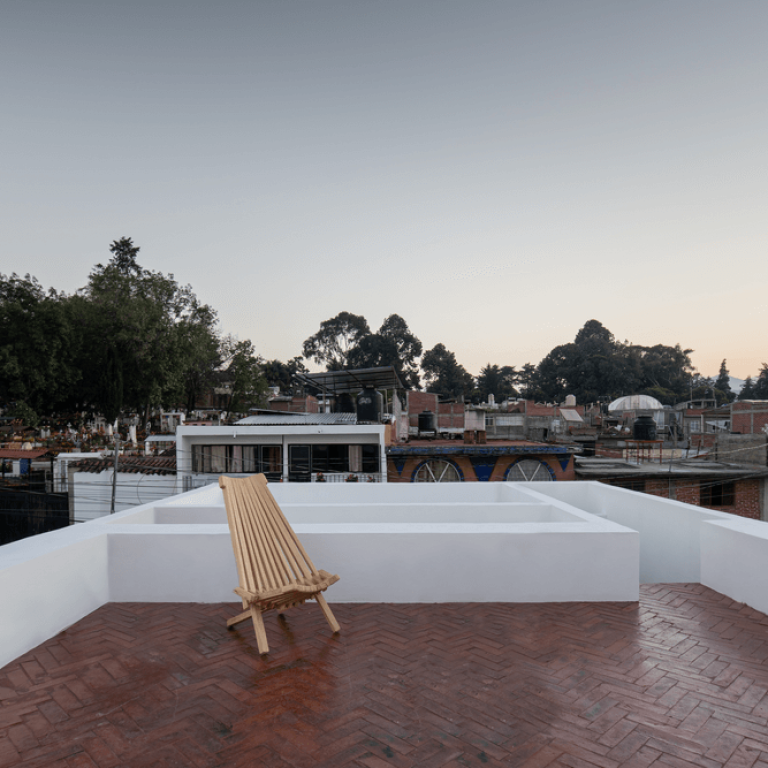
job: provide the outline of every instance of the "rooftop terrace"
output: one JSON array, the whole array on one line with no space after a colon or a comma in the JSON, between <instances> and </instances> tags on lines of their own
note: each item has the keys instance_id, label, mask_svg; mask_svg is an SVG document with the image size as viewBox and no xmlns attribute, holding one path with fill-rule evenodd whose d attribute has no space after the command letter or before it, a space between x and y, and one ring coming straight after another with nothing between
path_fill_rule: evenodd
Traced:
<instances>
[{"instance_id":1,"label":"rooftop terrace","mask_svg":"<svg viewBox=\"0 0 768 768\"><path fill-rule=\"evenodd\" d=\"M319 611L307 607L266 622L272 653L260 658L250 630L225 630L225 620L238 607L227 604L108 604L0 670L0 766L28 768L218 766L365 766L489 766L608 768L623 766L768 767L768 618L701 585L644 585L639 603L466 604L334 604L343 633L331 636Z\"/></svg>"},{"instance_id":2,"label":"rooftop terrace","mask_svg":"<svg viewBox=\"0 0 768 768\"><path fill-rule=\"evenodd\" d=\"M227 632L225 620L240 610L231 600L236 578L220 491L212 486L60 531L0 547L0 666L0 766L88 766L380 766L509 765L531 768L641 766L768 767L768 619L761 611L768 610L768 525L597 483L456 484L433 487L394 484L274 485L274 493L317 565L342 575L327 595L343 631L331 636L319 609L311 604L266 620L271 653L261 658L248 624Z\"/></svg>"}]
</instances>

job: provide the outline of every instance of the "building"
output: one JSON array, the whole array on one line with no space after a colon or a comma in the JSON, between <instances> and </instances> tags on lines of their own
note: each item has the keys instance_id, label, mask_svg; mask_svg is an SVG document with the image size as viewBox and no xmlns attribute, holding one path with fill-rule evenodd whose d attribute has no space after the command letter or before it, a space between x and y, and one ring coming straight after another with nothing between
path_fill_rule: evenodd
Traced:
<instances>
[{"instance_id":1,"label":"building","mask_svg":"<svg viewBox=\"0 0 768 768\"><path fill-rule=\"evenodd\" d=\"M82 458L67 465L70 514L72 522L82 522L109 515L112 508L113 487L115 496L114 511L118 512L140 505L162 500L180 492L181 488L177 478L175 457L129 456L118 456L118 470L116 476L114 470L114 455L95 458Z\"/></svg>"},{"instance_id":2,"label":"building","mask_svg":"<svg viewBox=\"0 0 768 768\"><path fill-rule=\"evenodd\" d=\"M702 459L673 460L666 462L632 462L621 458L577 456L575 460L575 476L577 480L599 481L615 486L664 498L674 499L689 504L756 520L768 521L768 466L753 466Z\"/></svg>"},{"instance_id":3,"label":"building","mask_svg":"<svg viewBox=\"0 0 768 768\"><path fill-rule=\"evenodd\" d=\"M248 474L262 471L270 481L298 482L386 481L386 446L392 432L391 426L379 424L357 424L354 414L287 414L249 417L231 426L207 427L178 427L177 432L177 464L183 488L188 489L216 481L220 474Z\"/></svg>"},{"instance_id":4,"label":"building","mask_svg":"<svg viewBox=\"0 0 768 768\"><path fill-rule=\"evenodd\" d=\"M453 440L413 440L408 443L392 445L387 448L388 480L392 482L507 481L549 481L574 479L573 448L564 445L517 441L496 440L477 444L463 444Z\"/></svg>"}]
</instances>

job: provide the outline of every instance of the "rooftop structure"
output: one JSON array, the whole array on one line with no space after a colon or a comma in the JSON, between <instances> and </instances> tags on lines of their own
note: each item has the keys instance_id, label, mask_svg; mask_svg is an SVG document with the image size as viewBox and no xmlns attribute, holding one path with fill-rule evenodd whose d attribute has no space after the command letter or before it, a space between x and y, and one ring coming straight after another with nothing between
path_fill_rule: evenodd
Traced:
<instances>
[{"instance_id":1,"label":"rooftop structure","mask_svg":"<svg viewBox=\"0 0 768 768\"><path fill-rule=\"evenodd\" d=\"M611 402L608 406L609 412L617 412L646 410L662 410L664 407L657 399L647 395L633 395L621 397Z\"/></svg>"}]
</instances>

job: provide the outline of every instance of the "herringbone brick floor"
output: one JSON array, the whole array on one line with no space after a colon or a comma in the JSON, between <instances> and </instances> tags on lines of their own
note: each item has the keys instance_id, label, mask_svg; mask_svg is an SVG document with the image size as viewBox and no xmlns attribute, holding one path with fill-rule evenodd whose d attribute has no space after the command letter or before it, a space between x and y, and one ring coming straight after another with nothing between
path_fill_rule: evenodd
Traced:
<instances>
[{"instance_id":1,"label":"herringbone brick floor","mask_svg":"<svg viewBox=\"0 0 768 768\"><path fill-rule=\"evenodd\" d=\"M768 768L768 617L696 584L644 586L639 603L334 605L343 633L333 638L314 603L289 613L283 621L268 613L266 622L272 653L260 658L249 624L227 632L225 622L238 606L193 604L112 604L102 608L64 632L0 670L0 766L63 768L265 766L398 766L490 766L613 768L617 766Z\"/></svg>"}]
</instances>

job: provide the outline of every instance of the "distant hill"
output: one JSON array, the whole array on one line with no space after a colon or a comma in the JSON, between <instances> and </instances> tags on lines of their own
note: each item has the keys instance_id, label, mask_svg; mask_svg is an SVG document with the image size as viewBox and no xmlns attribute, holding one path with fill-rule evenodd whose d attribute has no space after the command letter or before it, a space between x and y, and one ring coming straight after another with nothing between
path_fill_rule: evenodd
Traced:
<instances>
[{"instance_id":1,"label":"distant hill","mask_svg":"<svg viewBox=\"0 0 768 768\"><path fill-rule=\"evenodd\" d=\"M743 387L746 380L739 379L734 377L729 377L729 383L731 391L738 395Z\"/></svg>"}]
</instances>

